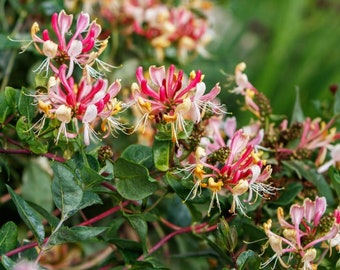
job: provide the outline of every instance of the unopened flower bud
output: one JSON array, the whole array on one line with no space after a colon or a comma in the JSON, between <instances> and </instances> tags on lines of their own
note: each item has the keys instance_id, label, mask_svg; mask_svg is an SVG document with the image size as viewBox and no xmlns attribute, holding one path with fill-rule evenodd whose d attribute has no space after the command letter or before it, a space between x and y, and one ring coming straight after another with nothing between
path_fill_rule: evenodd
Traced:
<instances>
[{"instance_id":1,"label":"unopened flower bud","mask_svg":"<svg viewBox=\"0 0 340 270\"><path fill-rule=\"evenodd\" d=\"M54 58L56 56L58 49L58 45L52 41L50 40L48 40L44 42L43 47L43 51L44 55L48 57L49 58Z\"/></svg>"},{"instance_id":2,"label":"unopened flower bud","mask_svg":"<svg viewBox=\"0 0 340 270\"><path fill-rule=\"evenodd\" d=\"M240 180L237 185L233 187L232 191L233 195L237 195L238 196L243 194L248 191L249 187L249 183L245 180Z\"/></svg>"},{"instance_id":3,"label":"unopened flower bud","mask_svg":"<svg viewBox=\"0 0 340 270\"><path fill-rule=\"evenodd\" d=\"M67 124L68 123L70 122L72 117L72 113L71 108L66 106L63 104L60 106L59 106L55 113L57 119L62 122Z\"/></svg>"}]
</instances>

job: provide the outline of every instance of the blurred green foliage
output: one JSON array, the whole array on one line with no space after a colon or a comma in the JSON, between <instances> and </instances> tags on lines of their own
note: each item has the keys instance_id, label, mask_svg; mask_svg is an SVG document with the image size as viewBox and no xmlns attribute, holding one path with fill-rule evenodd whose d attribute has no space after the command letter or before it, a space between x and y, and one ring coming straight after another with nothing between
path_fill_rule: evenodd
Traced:
<instances>
[{"instance_id":1,"label":"blurred green foliage","mask_svg":"<svg viewBox=\"0 0 340 270\"><path fill-rule=\"evenodd\" d=\"M339 47L340 37L340 2L335 0L287 0L283 1L261 0L234 0L222 3L224 8L215 13L217 28L216 39L211 43L209 48L212 53L212 58L204 60L199 59L195 62L195 66L201 68L212 85L215 81L225 82L220 70L232 75L236 64L243 61L248 65L245 72L248 76L249 80L258 90L263 92L271 101L274 113L288 115L292 112L296 86L300 88L302 106L305 113L313 117L318 116L318 112L313 105L314 100L321 100L332 97L328 86L340 83L340 51ZM225 93L225 102L229 111L237 113L237 104L230 99L231 95Z\"/></svg>"}]
</instances>

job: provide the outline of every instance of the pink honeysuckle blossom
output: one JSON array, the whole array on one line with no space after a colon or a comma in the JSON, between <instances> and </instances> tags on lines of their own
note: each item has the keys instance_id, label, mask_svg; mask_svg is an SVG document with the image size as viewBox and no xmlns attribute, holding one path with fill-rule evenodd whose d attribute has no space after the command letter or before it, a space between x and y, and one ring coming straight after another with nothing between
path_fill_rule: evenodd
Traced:
<instances>
[{"instance_id":1,"label":"pink honeysuckle blossom","mask_svg":"<svg viewBox=\"0 0 340 270\"><path fill-rule=\"evenodd\" d=\"M209 27L208 17L199 16L189 8L183 5L176 7L171 7L157 1L123 1L122 10L125 16L125 21L132 25L127 27L126 33L129 34L133 33L144 37L149 41L151 46L155 49L156 57L160 63L164 60L166 48L175 47L179 61L186 62L190 54L197 53L204 56L210 56L205 48L212 38L212 31ZM200 10L204 13L204 9Z\"/></svg>"},{"instance_id":2,"label":"pink honeysuckle blossom","mask_svg":"<svg viewBox=\"0 0 340 270\"><path fill-rule=\"evenodd\" d=\"M77 19L75 31L72 35L69 35L73 21L73 14L69 15L63 10L58 13L53 13L51 20L53 31L53 33L49 33L47 29L42 31L42 37L40 37L36 34L40 31L38 23L35 22L32 26L31 30L31 34L35 47L40 54L41 54L47 57L35 71L40 72L45 71L46 76L47 75L49 68L55 73L57 73L61 63L68 67L67 78L71 76L76 65L85 70L89 76L97 77L102 74L91 67L96 62L101 68L106 69L112 66L103 62L98 59L99 56L107 46L107 40L99 41L98 37L101 32L101 26L94 21L90 22L90 16L86 13L80 13ZM56 38L51 38L52 34Z\"/></svg>"},{"instance_id":3,"label":"pink honeysuckle blossom","mask_svg":"<svg viewBox=\"0 0 340 270\"><path fill-rule=\"evenodd\" d=\"M271 169L269 165L265 167L265 161L261 160L258 154L254 152L255 147L250 141L249 137L240 129L234 133L229 146L223 146L210 153L208 157L204 156L194 160L196 166L203 172L198 182L195 178L195 184L189 194L197 195L197 188L207 188L211 190L213 194L211 202L207 213L209 214L215 200L220 211L221 211L219 202L217 202L219 192L232 195L233 201L229 211L235 214L237 209L244 215L246 215L246 209L240 197L248 192L248 199L243 202L250 202L253 198L253 194L256 194L255 201L258 196L265 198L269 195L273 195L277 189L269 184L264 183L271 177ZM210 149L206 144L205 149Z\"/></svg>"},{"instance_id":4,"label":"pink honeysuckle blossom","mask_svg":"<svg viewBox=\"0 0 340 270\"><path fill-rule=\"evenodd\" d=\"M134 83L132 86L134 100L142 116L138 123L136 129L141 124L146 125L149 119L154 120L159 123L171 124L172 138L178 144L177 136L178 132L182 131L187 133L185 120L200 121L202 115L204 110L212 110L219 114L222 110L218 110L219 106L212 101L220 91L218 84L212 89L210 93L203 95L205 90L205 86L202 81L203 77L201 71L191 72L187 82L184 78L184 72L180 69L177 73L173 64L166 70L164 66L159 67L153 66L149 66L149 80L144 77L143 67L139 67L136 72L138 83Z\"/></svg>"},{"instance_id":5,"label":"pink honeysuckle blossom","mask_svg":"<svg viewBox=\"0 0 340 270\"><path fill-rule=\"evenodd\" d=\"M340 168L340 144L335 144L337 145L328 145L327 147L330 151L330 159L323 164L318 168L318 172L321 173L325 172L332 166L333 166L338 169Z\"/></svg>"},{"instance_id":6,"label":"pink honeysuckle blossom","mask_svg":"<svg viewBox=\"0 0 340 270\"><path fill-rule=\"evenodd\" d=\"M74 123L77 129L79 120L83 125L84 135L84 141L87 146L90 142L90 135L94 133L92 126L99 119L105 120L108 124L113 123L117 124L117 129L122 129L118 121L114 121L114 114L121 110L121 104L117 101L115 97L120 90L120 83L118 79L108 87L108 81L100 78L90 85L86 77L82 77L79 84L75 84L73 77L67 78L66 72L67 68L66 65L61 65L58 71L58 77L50 77L47 94L37 94L36 97L40 111L44 113L43 119L48 118L54 118L61 122L56 140L57 142L62 134L67 138L72 138L76 137L76 133L69 132L67 128L69 124Z\"/></svg>"},{"instance_id":7,"label":"pink honeysuckle blossom","mask_svg":"<svg viewBox=\"0 0 340 270\"><path fill-rule=\"evenodd\" d=\"M278 235L271 231L271 227L272 221L270 220L264 224L264 230L269 240L269 243L275 253L274 257L278 259L283 267L285 268L294 255L298 258L302 258L302 269L311 270L315 269L316 251L314 247L320 243L326 242L330 242L335 238L339 231L339 227L335 219L322 219L325 213L327 205L325 197L318 197L313 201L308 198L305 199L302 205L296 204L292 205L290 209L290 215L291 223L285 219L283 208L279 207L277 211L278 220L281 227L283 236ZM278 250L276 246L272 244L271 239L280 239L280 249ZM287 263L283 261L282 256L286 254L289 255ZM273 259L272 258L262 265L262 268L268 265ZM329 222L323 226L320 226L321 222Z\"/></svg>"}]
</instances>

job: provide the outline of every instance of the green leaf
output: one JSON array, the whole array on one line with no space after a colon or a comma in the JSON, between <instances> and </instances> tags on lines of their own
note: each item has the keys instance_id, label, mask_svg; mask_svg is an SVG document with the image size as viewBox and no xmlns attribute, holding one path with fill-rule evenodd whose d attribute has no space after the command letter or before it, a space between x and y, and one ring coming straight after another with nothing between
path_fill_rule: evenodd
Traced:
<instances>
[{"instance_id":1,"label":"green leaf","mask_svg":"<svg viewBox=\"0 0 340 270\"><path fill-rule=\"evenodd\" d=\"M295 199L296 197L300 192L303 188L303 185L299 182L294 182L289 184L288 184L281 193L280 197L277 200L273 201L268 201L269 204L280 205L282 206L291 204Z\"/></svg>"},{"instance_id":2,"label":"green leaf","mask_svg":"<svg viewBox=\"0 0 340 270\"><path fill-rule=\"evenodd\" d=\"M340 115L340 89L338 89L335 94L334 99L333 111L334 115ZM340 88L340 85L338 85L338 88Z\"/></svg>"},{"instance_id":3,"label":"green leaf","mask_svg":"<svg viewBox=\"0 0 340 270\"><path fill-rule=\"evenodd\" d=\"M88 240L96 237L107 229L106 227L94 227L80 226L76 226L71 228L64 226L63 226L54 234L53 234L50 240L50 244L52 245L56 245L64 243L80 242Z\"/></svg>"},{"instance_id":4,"label":"green leaf","mask_svg":"<svg viewBox=\"0 0 340 270\"><path fill-rule=\"evenodd\" d=\"M236 262L239 270L247 269L245 268L248 266L252 269L260 269L261 260L257 253L251 250L247 250L247 251L242 252L238 257Z\"/></svg>"},{"instance_id":5,"label":"green leaf","mask_svg":"<svg viewBox=\"0 0 340 270\"><path fill-rule=\"evenodd\" d=\"M7 160L2 157L5 155L0 154L0 172L3 172L3 168L7 175L7 180L9 180L10 172L10 168L9 168Z\"/></svg>"},{"instance_id":6,"label":"green leaf","mask_svg":"<svg viewBox=\"0 0 340 270\"><path fill-rule=\"evenodd\" d=\"M15 89L11 87L6 87L5 90L5 99L8 105L9 106L14 109L13 111L15 111L17 104L16 100L17 100L19 94L19 90Z\"/></svg>"},{"instance_id":7,"label":"green leaf","mask_svg":"<svg viewBox=\"0 0 340 270\"><path fill-rule=\"evenodd\" d=\"M153 158L153 153L151 148L143 145L139 145L135 144L127 147L122 154L121 157L126 159L127 160L131 161L144 166L145 167L150 170L153 169L154 165Z\"/></svg>"},{"instance_id":8,"label":"green leaf","mask_svg":"<svg viewBox=\"0 0 340 270\"><path fill-rule=\"evenodd\" d=\"M2 226L0 230L0 255L4 254L9 251L15 248L17 244L18 231L17 227L15 223L11 221L9 221Z\"/></svg>"},{"instance_id":9,"label":"green leaf","mask_svg":"<svg viewBox=\"0 0 340 270\"><path fill-rule=\"evenodd\" d=\"M141 241L143 247L143 251L146 252L147 252L147 248L146 244L148 228L147 222L146 222L144 217L142 215L136 214L132 214L134 215L125 215L125 216L128 220L130 224L134 229L137 233Z\"/></svg>"},{"instance_id":10,"label":"green leaf","mask_svg":"<svg viewBox=\"0 0 340 270\"><path fill-rule=\"evenodd\" d=\"M167 171L165 179L167 182L173 189L179 197L183 200L185 200L190 192L194 185L194 182L190 180L185 180L179 175L175 175ZM201 204L209 202L211 198L208 189L202 189L200 196L197 196L191 200L190 196L186 202L187 203L196 203Z\"/></svg>"},{"instance_id":11,"label":"green leaf","mask_svg":"<svg viewBox=\"0 0 340 270\"><path fill-rule=\"evenodd\" d=\"M26 116L21 116L18 120L16 124L16 129L19 139L29 145L31 151L36 154L42 154L46 153L48 148L48 144L45 142L41 141L37 138L36 137L32 129L31 128L31 124Z\"/></svg>"},{"instance_id":12,"label":"green leaf","mask_svg":"<svg viewBox=\"0 0 340 270\"><path fill-rule=\"evenodd\" d=\"M12 113L13 113L13 107L9 106L7 102L6 101L5 96L5 92L3 91L1 92L0 93L0 123L4 123L7 117Z\"/></svg>"},{"instance_id":13,"label":"green leaf","mask_svg":"<svg viewBox=\"0 0 340 270\"><path fill-rule=\"evenodd\" d=\"M34 101L34 99L31 92L27 89L26 88L22 88L22 90L20 91L18 103L18 110L21 115L26 116L30 121L33 118L36 111L36 106L33 105Z\"/></svg>"},{"instance_id":14,"label":"green leaf","mask_svg":"<svg viewBox=\"0 0 340 270\"><path fill-rule=\"evenodd\" d=\"M45 218L50 225L53 229L57 227L60 222L60 220L55 216L49 213L46 209L41 206L31 202L29 202L29 205L36 211L44 218Z\"/></svg>"},{"instance_id":15,"label":"green leaf","mask_svg":"<svg viewBox=\"0 0 340 270\"><path fill-rule=\"evenodd\" d=\"M7 256L6 255L2 255L1 258L2 265L4 266L6 270L13 270L16 263L11 259Z\"/></svg>"},{"instance_id":16,"label":"green leaf","mask_svg":"<svg viewBox=\"0 0 340 270\"><path fill-rule=\"evenodd\" d=\"M83 197L81 203L79 205L79 210L90 206L96 204L103 204L103 202L99 196L99 195L93 192L89 191L86 191L83 193Z\"/></svg>"},{"instance_id":17,"label":"green leaf","mask_svg":"<svg viewBox=\"0 0 340 270\"><path fill-rule=\"evenodd\" d=\"M157 127L158 132L155 137L157 140L166 141L172 141L173 138L172 133L172 128L170 123L166 123L168 124L158 124ZM181 131L177 133L177 139L187 139L190 135L192 131L194 124L192 121L185 120L184 125L185 123L185 128L186 132L182 131Z\"/></svg>"},{"instance_id":18,"label":"green leaf","mask_svg":"<svg viewBox=\"0 0 340 270\"><path fill-rule=\"evenodd\" d=\"M296 97L293 112L291 122L291 124L294 124L296 122L303 122L304 120L304 116L301 105L300 96L300 90L297 86L296 88Z\"/></svg>"},{"instance_id":19,"label":"green leaf","mask_svg":"<svg viewBox=\"0 0 340 270\"><path fill-rule=\"evenodd\" d=\"M41 244L43 241L45 237L44 227L42 223L42 219L41 217L29 204L16 194L10 186L6 185L12 199L17 209L20 216L25 223L33 233L39 244Z\"/></svg>"},{"instance_id":20,"label":"green leaf","mask_svg":"<svg viewBox=\"0 0 340 270\"><path fill-rule=\"evenodd\" d=\"M143 253L142 245L136 241L128 240L121 238L112 238L108 240L110 241L109 242L114 244L118 249L122 255L126 264L129 264L135 262L138 257Z\"/></svg>"},{"instance_id":21,"label":"green leaf","mask_svg":"<svg viewBox=\"0 0 340 270\"><path fill-rule=\"evenodd\" d=\"M52 177L47 170L49 169L49 165L47 160L43 158L37 158L35 159L30 159L28 163L23 172L22 181L23 181L22 190L22 195L23 199L34 203L40 205L48 211L51 211L53 208L53 202L51 188L51 183ZM48 166L48 169L44 168L44 166ZM39 190L39 192L36 191Z\"/></svg>"},{"instance_id":22,"label":"green leaf","mask_svg":"<svg viewBox=\"0 0 340 270\"><path fill-rule=\"evenodd\" d=\"M53 162L51 166L54 172L54 176L52 184L52 191L53 199L55 204L61 211L62 215L62 219L65 220L71 216L80 209L80 205L82 201L83 197L83 192L81 188L76 181L73 172L68 167L63 164L57 162Z\"/></svg>"},{"instance_id":23,"label":"green leaf","mask_svg":"<svg viewBox=\"0 0 340 270\"><path fill-rule=\"evenodd\" d=\"M340 171L336 169L333 167L331 167L328 172L329 176L330 177L332 186L336 193L338 198L340 198Z\"/></svg>"},{"instance_id":24,"label":"green leaf","mask_svg":"<svg viewBox=\"0 0 340 270\"><path fill-rule=\"evenodd\" d=\"M105 178L96 171L93 169L85 165L80 167L79 167L76 169L79 174L80 172L80 177L79 177L83 184L85 184L85 188L88 189L98 184L102 183L105 179Z\"/></svg>"},{"instance_id":25,"label":"green leaf","mask_svg":"<svg viewBox=\"0 0 340 270\"><path fill-rule=\"evenodd\" d=\"M149 176L148 170L144 167L140 165L127 160L123 158L118 158L114 164L117 190L120 195L127 199L134 200L140 200L145 198L154 193L158 186L157 182Z\"/></svg>"},{"instance_id":26,"label":"green leaf","mask_svg":"<svg viewBox=\"0 0 340 270\"><path fill-rule=\"evenodd\" d=\"M154 163L156 168L161 171L166 171L169 169L170 157L172 151L171 151L173 143L170 141L165 141L155 140L153 146L153 151Z\"/></svg>"},{"instance_id":27,"label":"green leaf","mask_svg":"<svg viewBox=\"0 0 340 270\"><path fill-rule=\"evenodd\" d=\"M19 138L23 141L28 141L32 139L34 135L32 130L30 130L31 127L29 122L26 116L21 116L18 120L16 124L16 130Z\"/></svg>"},{"instance_id":28,"label":"green leaf","mask_svg":"<svg viewBox=\"0 0 340 270\"><path fill-rule=\"evenodd\" d=\"M324 196L326 199L328 204L330 205L334 205L334 200L331 188L322 174L318 173L313 164L312 164L307 161L294 160L292 161L282 161L283 164L296 172L299 178L303 177L304 178L315 186L318 192L319 197L320 196Z\"/></svg>"}]
</instances>

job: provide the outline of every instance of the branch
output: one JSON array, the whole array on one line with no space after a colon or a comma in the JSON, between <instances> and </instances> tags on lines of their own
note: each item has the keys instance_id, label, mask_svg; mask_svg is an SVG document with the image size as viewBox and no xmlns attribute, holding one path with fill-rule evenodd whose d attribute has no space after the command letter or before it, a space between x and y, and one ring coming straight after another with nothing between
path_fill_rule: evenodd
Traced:
<instances>
[{"instance_id":1,"label":"branch","mask_svg":"<svg viewBox=\"0 0 340 270\"><path fill-rule=\"evenodd\" d=\"M174 225L177 229L164 237L155 245L151 248L146 256L147 256L151 254L157 250L161 247L172 238L177 235L189 232L193 232L198 234L207 232L215 230L217 228L217 224L207 227L208 223L203 223L198 225L194 226L183 227L179 229L180 228L175 225L172 224L171 228L172 226L172 229ZM144 259L146 257L142 255L136 260L140 261ZM170 222L167 222L167 224L171 224ZM162 222L164 223L164 219Z\"/></svg>"},{"instance_id":2,"label":"branch","mask_svg":"<svg viewBox=\"0 0 340 270\"><path fill-rule=\"evenodd\" d=\"M0 148L0 153L11 154L19 154L32 155L36 155L31 151L27 149L6 149ZM48 158L62 163L66 161L66 159L64 158L51 153L46 153L41 155L44 156Z\"/></svg>"}]
</instances>

